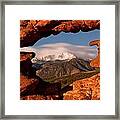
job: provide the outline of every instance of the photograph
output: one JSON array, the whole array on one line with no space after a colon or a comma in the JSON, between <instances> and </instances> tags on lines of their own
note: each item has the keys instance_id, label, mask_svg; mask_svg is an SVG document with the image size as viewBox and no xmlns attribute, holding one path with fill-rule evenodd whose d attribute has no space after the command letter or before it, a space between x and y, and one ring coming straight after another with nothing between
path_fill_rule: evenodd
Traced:
<instances>
[{"instance_id":1,"label":"photograph","mask_svg":"<svg viewBox=\"0 0 120 120\"><path fill-rule=\"evenodd\" d=\"M118 119L119 109L119 64L119 12L119 2L113 2L113 0L107 2L97 1L77 0L79 1L49 1L24 1L14 2L4 1L2 4L1 29L2 27L1 36L1 48L2 52L1 61L2 68L1 85L1 114L3 119L92 119Z\"/></svg>"},{"instance_id":2,"label":"photograph","mask_svg":"<svg viewBox=\"0 0 120 120\"><path fill-rule=\"evenodd\" d=\"M36 20L30 19L32 20L20 20L20 78L20 100L100 100L100 20L60 20Z\"/></svg>"}]
</instances>

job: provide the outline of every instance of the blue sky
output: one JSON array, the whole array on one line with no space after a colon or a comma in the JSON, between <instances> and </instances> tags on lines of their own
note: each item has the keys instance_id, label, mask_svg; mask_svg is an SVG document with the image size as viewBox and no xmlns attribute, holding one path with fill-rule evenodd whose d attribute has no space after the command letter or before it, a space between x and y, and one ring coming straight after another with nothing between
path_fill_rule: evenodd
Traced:
<instances>
[{"instance_id":1,"label":"blue sky","mask_svg":"<svg viewBox=\"0 0 120 120\"><path fill-rule=\"evenodd\" d=\"M62 43L67 43L77 45L87 46L89 41L96 39L100 39L100 30L92 30L94 31L84 32L81 31L77 33L70 33L72 32L68 33L62 32L56 35L51 35L45 38L43 38L36 42L33 46L34 47L36 47L47 44Z\"/></svg>"},{"instance_id":2,"label":"blue sky","mask_svg":"<svg viewBox=\"0 0 120 120\"><path fill-rule=\"evenodd\" d=\"M24 47L20 50L25 51L29 52L32 51L36 53L36 56L39 60L42 57L50 55L56 55L60 54L64 52L65 53L70 53L82 59L89 60L93 59L95 58L97 54L97 50L96 46L89 46L88 44L91 40L100 39L100 30L92 30L94 31L84 32L72 33L69 32L69 33L62 32L56 35L51 35L45 38L43 38L39 40L32 46L26 47Z\"/></svg>"}]
</instances>

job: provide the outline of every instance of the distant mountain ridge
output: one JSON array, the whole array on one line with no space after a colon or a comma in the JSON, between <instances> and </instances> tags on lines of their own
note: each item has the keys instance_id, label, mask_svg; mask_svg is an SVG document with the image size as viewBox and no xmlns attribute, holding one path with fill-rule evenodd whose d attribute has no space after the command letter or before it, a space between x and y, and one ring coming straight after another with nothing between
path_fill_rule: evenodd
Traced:
<instances>
[{"instance_id":1,"label":"distant mountain ridge","mask_svg":"<svg viewBox=\"0 0 120 120\"><path fill-rule=\"evenodd\" d=\"M86 61L82 59L76 58L74 58L70 60L62 60L46 61L41 61L41 64L38 64L38 67L37 64L35 63L32 65L36 64L34 67L37 67L36 74L39 77L44 81L50 83L57 83L61 84L61 89L73 83L74 81L79 80L86 78L88 78L98 73L99 73L100 69L99 68L95 68L90 66L90 61Z\"/></svg>"},{"instance_id":2,"label":"distant mountain ridge","mask_svg":"<svg viewBox=\"0 0 120 120\"><path fill-rule=\"evenodd\" d=\"M87 71L91 71L95 69L89 65L91 64L89 62L82 59L77 58L73 58L70 60L61 60L47 61L42 64L43 61L41 61L41 68L38 68L40 69L36 71L37 76L41 77L43 79L47 79L53 77L51 78L56 78L68 75L76 74L77 73L81 73L82 71L86 72Z\"/></svg>"}]
</instances>

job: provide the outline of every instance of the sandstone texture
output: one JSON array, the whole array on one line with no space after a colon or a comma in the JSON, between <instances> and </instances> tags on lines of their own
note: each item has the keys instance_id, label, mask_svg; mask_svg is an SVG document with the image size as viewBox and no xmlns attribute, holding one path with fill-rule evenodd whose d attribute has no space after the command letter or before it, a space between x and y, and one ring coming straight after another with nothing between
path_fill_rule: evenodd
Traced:
<instances>
[{"instance_id":1,"label":"sandstone texture","mask_svg":"<svg viewBox=\"0 0 120 120\"><path fill-rule=\"evenodd\" d=\"M20 52L20 61L24 61L28 59L31 59L35 57L35 53L33 52Z\"/></svg>"},{"instance_id":2,"label":"sandstone texture","mask_svg":"<svg viewBox=\"0 0 120 120\"><path fill-rule=\"evenodd\" d=\"M90 65L93 67L100 67L100 40L94 40L89 43L90 46L94 46L95 45L97 47L98 51L97 57L91 61Z\"/></svg>"},{"instance_id":3,"label":"sandstone texture","mask_svg":"<svg viewBox=\"0 0 120 120\"><path fill-rule=\"evenodd\" d=\"M20 45L21 47L30 46L34 44L35 42L44 37L46 37L52 34L55 35L63 31L64 32L71 32L76 33L74 32L79 32L80 30L85 32L90 31L96 29L100 29L100 20L20 20Z\"/></svg>"},{"instance_id":4,"label":"sandstone texture","mask_svg":"<svg viewBox=\"0 0 120 120\"><path fill-rule=\"evenodd\" d=\"M20 77L20 99L23 100L59 100L63 98L62 94L58 93L60 92L59 84L49 84L45 82L40 80L38 77L34 77L30 78L28 76L22 75Z\"/></svg>"},{"instance_id":5,"label":"sandstone texture","mask_svg":"<svg viewBox=\"0 0 120 120\"><path fill-rule=\"evenodd\" d=\"M25 95L33 94L37 94L35 92L36 87L39 83L39 81L37 79L33 78L28 78L27 76L21 75L20 76L20 93L21 97Z\"/></svg>"},{"instance_id":6,"label":"sandstone texture","mask_svg":"<svg viewBox=\"0 0 120 120\"><path fill-rule=\"evenodd\" d=\"M99 74L92 76L92 77L81 80L76 80L78 81L73 82L73 90L67 92L63 94L64 98L64 100L99 100L100 98L100 74Z\"/></svg>"}]
</instances>

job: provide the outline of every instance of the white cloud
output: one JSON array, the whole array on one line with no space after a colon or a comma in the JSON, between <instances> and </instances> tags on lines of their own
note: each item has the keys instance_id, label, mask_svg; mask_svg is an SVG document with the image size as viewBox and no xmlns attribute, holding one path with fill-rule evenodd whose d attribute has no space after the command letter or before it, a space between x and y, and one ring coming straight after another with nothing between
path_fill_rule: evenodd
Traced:
<instances>
[{"instance_id":1,"label":"white cloud","mask_svg":"<svg viewBox=\"0 0 120 120\"><path fill-rule=\"evenodd\" d=\"M21 51L31 52L32 51L36 53L36 56L35 57L39 59L41 59L43 57L50 55L56 55L58 54L67 52L72 54L82 59L88 60L88 59L90 60L95 58L97 54L97 48L96 48L93 46L85 46L75 45L64 43L55 43L53 44L48 44L42 45L36 48L34 47L25 47L21 48Z\"/></svg>"}]
</instances>

